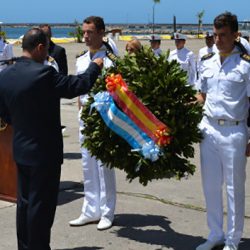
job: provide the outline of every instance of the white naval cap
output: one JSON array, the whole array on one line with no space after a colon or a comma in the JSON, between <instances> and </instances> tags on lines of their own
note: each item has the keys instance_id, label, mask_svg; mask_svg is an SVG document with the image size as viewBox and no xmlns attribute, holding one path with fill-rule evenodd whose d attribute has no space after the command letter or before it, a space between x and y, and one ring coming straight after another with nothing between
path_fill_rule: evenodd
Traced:
<instances>
[{"instance_id":1,"label":"white naval cap","mask_svg":"<svg viewBox=\"0 0 250 250\"><path fill-rule=\"evenodd\" d=\"M215 34L211 31L207 31L205 37L207 38L215 36L213 35Z\"/></svg>"},{"instance_id":2,"label":"white naval cap","mask_svg":"<svg viewBox=\"0 0 250 250\"><path fill-rule=\"evenodd\" d=\"M186 36L184 34L178 33L174 33L174 40L186 40Z\"/></svg>"},{"instance_id":3,"label":"white naval cap","mask_svg":"<svg viewBox=\"0 0 250 250\"><path fill-rule=\"evenodd\" d=\"M153 41L160 41L161 39L162 38L158 35L151 35L150 38L149 42L150 40L150 42Z\"/></svg>"}]
</instances>

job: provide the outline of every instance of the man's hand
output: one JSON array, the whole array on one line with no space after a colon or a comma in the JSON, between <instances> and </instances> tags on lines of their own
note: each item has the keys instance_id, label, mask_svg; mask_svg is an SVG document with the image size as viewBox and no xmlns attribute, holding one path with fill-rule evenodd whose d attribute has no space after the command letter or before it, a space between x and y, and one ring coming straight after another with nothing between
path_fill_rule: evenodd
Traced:
<instances>
[{"instance_id":1,"label":"man's hand","mask_svg":"<svg viewBox=\"0 0 250 250\"><path fill-rule=\"evenodd\" d=\"M92 61L97 64L100 68L101 70L103 67L103 59L101 58L97 58Z\"/></svg>"}]
</instances>

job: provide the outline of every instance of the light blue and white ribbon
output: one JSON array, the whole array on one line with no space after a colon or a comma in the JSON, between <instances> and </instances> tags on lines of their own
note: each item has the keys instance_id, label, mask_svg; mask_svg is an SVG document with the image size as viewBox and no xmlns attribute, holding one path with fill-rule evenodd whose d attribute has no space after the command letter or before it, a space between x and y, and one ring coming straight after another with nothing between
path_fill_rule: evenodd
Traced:
<instances>
[{"instance_id":1,"label":"light blue and white ribbon","mask_svg":"<svg viewBox=\"0 0 250 250\"><path fill-rule=\"evenodd\" d=\"M159 148L150 137L149 137L124 113L119 109L118 109L113 100L112 96L107 92L98 92L94 97L95 102L91 106L91 110L94 106L102 117L105 123L109 128L128 142L133 149L133 151L139 151L146 159L150 159L151 161L155 161L159 158L160 150Z\"/></svg>"}]
</instances>

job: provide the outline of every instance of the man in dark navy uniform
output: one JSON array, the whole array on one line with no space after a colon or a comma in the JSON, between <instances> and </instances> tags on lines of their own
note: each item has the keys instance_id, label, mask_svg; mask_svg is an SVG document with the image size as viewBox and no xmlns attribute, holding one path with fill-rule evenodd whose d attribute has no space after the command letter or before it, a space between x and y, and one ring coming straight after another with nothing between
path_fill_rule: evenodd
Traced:
<instances>
[{"instance_id":1,"label":"man in dark navy uniform","mask_svg":"<svg viewBox=\"0 0 250 250\"><path fill-rule=\"evenodd\" d=\"M18 172L17 217L17 228L18 250L50 250L50 235L56 208L60 177L61 167L63 160L63 144L60 117L60 97L72 98L88 92L96 80L103 63L102 59L98 58L93 61L85 73L77 76L66 76L57 73L54 68L43 64L47 56L49 42L47 37L41 29L34 28L28 31L25 35L22 42L23 56L18 59L16 63L3 70L0 74L0 117L13 126L14 133L13 138L13 153Z\"/></svg>"},{"instance_id":2,"label":"man in dark navy uniform","mask_svg":"<svg viewBox=\"0 0 250 250\"><path fill-rule=\"evenodd\" d=\"M55 59L57 63L59 68L59 72L64 74L65 75L69 74L68 73L67 58L65 48L62 47L56 44L51 40L52 34L51 28L50 25L46 24L41 24L40 27L48 37L49 39L49 45L48 52L49 56L50 56Z\"/></svg>"}]
</instances>

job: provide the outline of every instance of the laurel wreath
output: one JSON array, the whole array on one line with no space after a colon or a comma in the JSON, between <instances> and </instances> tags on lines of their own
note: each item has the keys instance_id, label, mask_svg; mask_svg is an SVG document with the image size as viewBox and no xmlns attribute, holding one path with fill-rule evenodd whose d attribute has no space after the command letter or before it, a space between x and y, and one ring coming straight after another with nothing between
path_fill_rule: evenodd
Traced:
<instances>
[{"instance_id":1,"label":"laurel wreath","mask_svg":"<svg viewBox=\"0 0 250 250\"><path fill-rule=\"evenodd\" d=\"M90 115L90 107L94 100L91 96L86 106L83 108L81 117L84 122L85 127L82 132L85 136L83 146L87 148L96 158L101 160L106 165L111 168L118 168L125 171L129 182L138 177L141 184L146 185L151 181L155 179L170 178L175 178L179 179L195 172L195 165L189 161L194 157L194 144L200 142L202 137L198 127L202 114L202 107L195 100L196 91L192 87L187 84L187 76L176 61L168 62L166 59L170 53L163 54L159 57L155 57L150 48L144 47L140 52L130 55L126 55L122 58L118 58L115 63L115 67L109 68L98 80L92 90L92 96L100 91L106 91L105 78L112 73L120 73L125 81L129 84L129 89L134 92L143 103L154 115L171 129L171 133L172 139L170 144L161 148L162 153L157 161L153 162L147 159L137 152L132 152L128 143L108 128L97 111L93 108Z\"/></svg>"}]
</instances>

